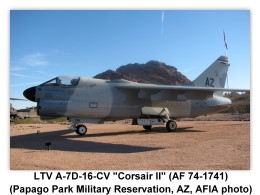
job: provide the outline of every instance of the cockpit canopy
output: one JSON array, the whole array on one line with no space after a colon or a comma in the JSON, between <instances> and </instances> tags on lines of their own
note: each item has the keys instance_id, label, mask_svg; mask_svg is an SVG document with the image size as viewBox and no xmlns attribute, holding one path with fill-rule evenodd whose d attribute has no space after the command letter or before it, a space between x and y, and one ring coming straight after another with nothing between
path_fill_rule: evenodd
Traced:
<instances>
[{"instance_id":1,"label":"cockpit canopy","mask_svg":"<svg viewBox=\"0 0 260 195\"><path fill-rule=\"evenodd\" d=\"M57 77L46 82L40 85L41 86L59 86L66 87L77 86L79 82L80 78L81 77L73 76L59 76L61 77Z\"/></svg>"}]
</instances>

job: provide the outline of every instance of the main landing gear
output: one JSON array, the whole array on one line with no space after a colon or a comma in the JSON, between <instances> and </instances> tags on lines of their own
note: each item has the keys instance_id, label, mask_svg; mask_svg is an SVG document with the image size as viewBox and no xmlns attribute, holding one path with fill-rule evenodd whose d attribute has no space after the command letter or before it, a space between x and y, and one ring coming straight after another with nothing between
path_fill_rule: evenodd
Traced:
<instances>
[{"instance_id":1,"label":"main landing gear","mask_svg":"<svg viewBox=\"0 0 260 195\"><path fill-rule=\"evenodd\" d=\"M177 127L177 123L173 120L169 118L163 118L165 119L159 118L143 118L139 119L136 119L137 123L134 124L141 125L142 125L145 130L150 130L152 129L152 125L164 125L162 124L166 123L166 128L168 132L172 132L176 131Z\"/></svg>"},{"instance_id":2,"label":"main landing gear","mask_svg":"<svg viewBox=\"0 0 260 195\"><path fill-rule=\"evenodd\" d=\"M164 107L142 107L141 110L141 117L138 119L133 119L133 124L142 125L145 130L151 130L153 124L154 125L162 125L166 123L166 128L168 132L173 132L177 129L177 125L175 121L170 118L168 109Z\"/></svg>"},{"instance_id":3,"label":"main landing gear","mask_svg":"<svg viewBox=\"0 0 260 195\"><path fill-rule=\"evenodd\" d=\"M168 120L166 124L166 128L168 132L174 132L177 128L177 123L176 122L172 120Z\"/></svg>"}]
</instances>

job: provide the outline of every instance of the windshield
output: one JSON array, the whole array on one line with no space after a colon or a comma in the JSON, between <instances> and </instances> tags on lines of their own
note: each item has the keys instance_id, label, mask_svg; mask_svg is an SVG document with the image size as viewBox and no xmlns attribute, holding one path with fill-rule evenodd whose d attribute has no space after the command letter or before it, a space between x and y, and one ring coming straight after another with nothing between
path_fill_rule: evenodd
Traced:
<instances>
[{"instance_id":1,"label":"windshield","mask_svg":"<svg viewBox=\"0 0 260 195\"><path fill-rule=\"evenodd\" d=\"M80 77L68 76L60 76L62 77L57 77L42 84L40 85L43 86L66 86L64 87L69 86L77 86L79 82Z\"/></svg>"}]
</instances>

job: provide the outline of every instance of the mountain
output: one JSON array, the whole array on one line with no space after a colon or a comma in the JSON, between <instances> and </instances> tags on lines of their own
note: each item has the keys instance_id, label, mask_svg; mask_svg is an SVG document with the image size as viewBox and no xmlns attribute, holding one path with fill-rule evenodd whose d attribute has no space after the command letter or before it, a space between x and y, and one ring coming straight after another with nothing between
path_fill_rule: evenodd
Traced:
<instances>
[{"instance_id":1,"label":"mountain","mask_svg":"<svg viewBox=\"0 0 260 195\"><path fill-rule=\"evenodd\" d=\"M250 92L242 93L230 92L232 93L228 93L224 94L224 96L232 100L232 104L231 108L227 111L225 112L238 113L250 113Z\"/></svg>"},{"instance_id":2,"label":"mountain","mask_svg":"<svg viewBox=\"0 0 260 195\"><path fill-rule=\"evenodd\" d=\"M144 64L141 64L137 63L124 65L119 67L116 71L112 70L108 70L93 77L96 78L109 80L120 79L124 79L135 82L142 83L159 84L174 85L178 85L190 82L188 78L176 70L178 69L172 66L168 65L165 64L165 63L153 60L152 60Z\"/></svg>"}]
</instances>

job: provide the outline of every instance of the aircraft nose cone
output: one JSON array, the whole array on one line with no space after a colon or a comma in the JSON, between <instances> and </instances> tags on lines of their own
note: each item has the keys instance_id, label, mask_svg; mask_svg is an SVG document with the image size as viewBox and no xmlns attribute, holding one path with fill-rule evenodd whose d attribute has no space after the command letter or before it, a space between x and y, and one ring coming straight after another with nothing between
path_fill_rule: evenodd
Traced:
<instances>
[{"instance_id":1,"label":"aircraft nose cone","mask_svg":"<svg viewBox=\"0 0 260 195\"><path fill-rule=\"evenodd\" d=\"M36 87L32 87L27 89L23 92L24 98L25 96L28 100L36 102L35 97L36 91Z\"/></svg>"}]
</instances>

